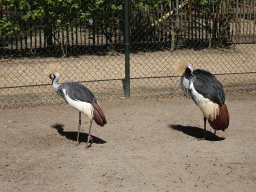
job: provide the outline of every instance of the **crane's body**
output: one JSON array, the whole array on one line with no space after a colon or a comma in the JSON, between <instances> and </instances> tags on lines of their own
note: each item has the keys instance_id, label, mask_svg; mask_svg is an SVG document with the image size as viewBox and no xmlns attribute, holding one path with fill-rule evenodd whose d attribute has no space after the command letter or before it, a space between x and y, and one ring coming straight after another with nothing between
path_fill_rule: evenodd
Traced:
<instances>
[{"instance_id":1,"label":"crane's body","mask_svg":"<svg viewBox=\"0 0 256 192\"><path fill-rule=\"evenodd\" d=\"M215 130L214 134L216 134L216 130L220 130L224 131L229 125L229 115L226 103L225 94L222 86L220 82L216 78L213 74L207 71L199 69L193 71L192 65L188 64L182 77L182 86L186 93L189 92L191 96L194 101L199 107L203 113L204 117L204 128L206 134L206 121L207 119L212 128Z\"/></svg>"},{"instance_id":2,"label":"crane's body","mask_svg":"<svg viewBox=\"0 0 256 192\"><path fill-rule=\"evenodd\" d=\"M94 120L98 125L103 126L107 123L105 116L103 112L99 106L97 102L97 100L93 93L86 87L79 83L75 82L70 82L58 83L59 78L59 74L57 71L56 73L49 75L52 80L52 84L53 88L56 92L56 93L64 98L66 102L79 111L79 124L77 140L77 145L79 142L79 135L81 123L81 112L85 114L90 120L90 126L88 138L87 143L87 147L89 142L90 137L90 133L92 124L92 120Z\"/></svg>"}]
</instances>

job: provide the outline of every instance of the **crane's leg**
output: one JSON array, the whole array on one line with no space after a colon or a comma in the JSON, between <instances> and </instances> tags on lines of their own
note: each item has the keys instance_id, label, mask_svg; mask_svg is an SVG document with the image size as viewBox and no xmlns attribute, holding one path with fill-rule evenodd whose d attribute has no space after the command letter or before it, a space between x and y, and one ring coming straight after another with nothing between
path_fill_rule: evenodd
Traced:
<instances>
[{"instance_id":1,"label":"crane's leg","mask_svg":"<svg viewBox=\"0 0 256 192\"><path fill-rule=\"evenodd\" d=\"M79 121L78 128L77 139L77 143L74 145L76 146L80 144L79 140L79 136L81 124L81 113L79 110Z\"/></svg>"},{"instance_id":2,"label":"crane's leg","mask_svg":"<svg viewBox=\"0 0 256 192\"><path fill-rule=\"evenodd\" d=\"M208 118L204 117L204 131L205 129L204 135L204 139L206 139L206 125L207 119Z\"/></svg>"},{"instance_id":3,"label":"crane's leg","mask_svg":"<svg viewBox=\"0 0 256 192\"><path fill-rule=\"evenodd\" d=\"M92 124L92 120L91 118L90 123L89 132L86 146L88 148L90 146L88 145L90 140L91 140L91 130Z\"/></svg>"}]
</instances>

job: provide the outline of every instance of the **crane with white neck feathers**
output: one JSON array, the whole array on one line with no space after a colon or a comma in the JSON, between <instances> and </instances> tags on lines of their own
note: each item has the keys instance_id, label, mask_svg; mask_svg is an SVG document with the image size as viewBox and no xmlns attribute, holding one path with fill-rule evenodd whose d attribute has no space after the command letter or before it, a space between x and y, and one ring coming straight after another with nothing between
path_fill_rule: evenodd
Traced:
<instances>
[{"instance_id":1,"label":"crane with white neck feathers","mask_svg":"<svg viewBox=\"0 0 256 192\"><path fill-rule=\"evenodd\" d=\"M205 131L204 138L206 138L206 124L207 118L210 125L214 130L214 135L216 135L216 130L221 130L223 131L228 128L229 124L229 113L227 107L225 95L223 88L221 84L212 73L201 69L193 70L192 64L187 63L185 70L181 78L182 87L185 93L189 93L194 101L198 106L202 112L204 116L204 129Z\"/></svg>"},{"instance_id":2,"label":"crane with white neck feathers","mask_svg":"<svg viewBox=\"0 0 256 192\"><path fill-rule=\"evenodd\" d=\"M88 116L90 123L89 131L86 146L89 147L89 141L91 138L91 133L92 121L94 120L98 125L103 126L108 123L107 122L105 116L102 110L98 104L96 97L94 95L88 88L81 84L76 82L68 82L58 83L59 77L60 76L58 72L56 72L49 75L50 79L52 80L52 84L53 88L57 94L63 97L67 103L68 103L79 111L79 121L78 128L77 141L76 145L80 144L79 140L79 136L81 124L81 112Z\"/></svg>"}]
</instances>

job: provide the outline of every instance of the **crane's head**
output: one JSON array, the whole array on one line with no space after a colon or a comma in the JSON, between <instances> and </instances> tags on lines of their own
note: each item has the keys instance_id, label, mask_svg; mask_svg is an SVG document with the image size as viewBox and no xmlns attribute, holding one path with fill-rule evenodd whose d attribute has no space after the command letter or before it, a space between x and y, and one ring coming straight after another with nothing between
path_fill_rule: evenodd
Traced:
<instances>
[{"instance_id":1,"label":"crane's head","mask_svg":"<svg viewBox=\"0 0 256 192\"><path fill-rule=\"evenodd\" d=\"M187 76L191 76L193 72L193 68L191 64L189 63L188 63L185 70L184 75Z\"/></svg>"},{"instance_id":2,"label":"crane's head","mask_svg":"<svg viewBox=\"0 0 256 192\"><path fill-rule=\"evenodd\" d=\"M50 78L53 82L56 78L57 82L59 78L59 73L57 72L54 73L49 75Z\"/></svg>"},{"instance_id":3,"label":"crane's head","mask_svg":"<svg viewBox=\"0 0 256 192\"><path fill-rule=\"evenodd\" d=\"M185 71L182 76L181 79L181 84L183 91L184 89L185 94L187 94L190 88L191 76L193 76L193 68L191 64L189 63L187 63L187 65L185 69Z\"/></svg>"}]
</instances>

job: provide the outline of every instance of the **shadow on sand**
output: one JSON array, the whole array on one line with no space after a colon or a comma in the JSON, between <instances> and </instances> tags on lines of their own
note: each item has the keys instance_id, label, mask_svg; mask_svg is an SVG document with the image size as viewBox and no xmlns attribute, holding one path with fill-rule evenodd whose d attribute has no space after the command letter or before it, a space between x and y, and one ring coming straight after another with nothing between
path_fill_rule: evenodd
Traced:
<instances>
[{"instance_id":1,"label":"shadow on sand","mask_svg":"<svg viewBox=\"0 0 256 192\"><path fill-rule=\"evenodd\" d=\"M196 138L199 139L204 139L204 135L205 133L204 129L196 127L189 126L175 125L169 125L169 128L179 131L183 132L183 133ZM222 137L218 137L217 135L215 135L210 131L206 131L206 136L205 140L212 141L220 141L226 139Z\"/></svg>"},{"instance_id":2,"label":"shadow on sand","mask_svg":"<svg viewBox=\"0 0 256 192\"><path fill-rule=\"evenodd\" d=\"M65 126L62 124L54 124L56 125L52 125L51 127L57 130L60 135L64 136L68 139L75 141L77 140L77 136L78 132L76 131L64 131L63 127ZM84 142L86 143L87 141L88 135L89 134L85 133L80 132L79 139L80 142ZM93 143L99 144L103 144L107 142L99 138L92 135L91 136L91 137L93 141Z\"/></svg>"}]
</instances>

